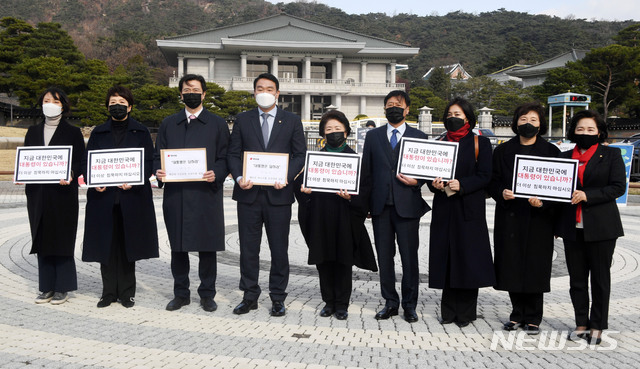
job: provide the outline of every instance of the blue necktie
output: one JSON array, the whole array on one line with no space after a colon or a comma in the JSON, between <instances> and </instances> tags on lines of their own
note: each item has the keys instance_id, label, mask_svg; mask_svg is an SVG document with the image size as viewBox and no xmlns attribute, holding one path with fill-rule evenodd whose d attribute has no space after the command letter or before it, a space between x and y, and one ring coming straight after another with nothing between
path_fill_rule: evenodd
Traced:
<instances>
[{"instance_id":1,"label":"blue necktie","mask_svg":"<svg viewBox=\"0 0 640 369\"><path fill-rule=\"evenodd\" d=\"M269 127L268 120L267 120L269 115L266 113L262 113L263 120L262 125L262 133L264 141L265 148L267 147L269 136Z\"/></svg>"},{"instance_id":2,"label":"blue necktie","mask_svg":"<svg viewBox=\"0 0 640 369\"><path fill-rule=\"evenodd\" d=\"M392 135L390 139L390 142L392 149L396 149L395 148L397 144L397 138L396 133L397 135L398 131L399 130L395 129L392 131Z\"/></svg>"}]
</instances>

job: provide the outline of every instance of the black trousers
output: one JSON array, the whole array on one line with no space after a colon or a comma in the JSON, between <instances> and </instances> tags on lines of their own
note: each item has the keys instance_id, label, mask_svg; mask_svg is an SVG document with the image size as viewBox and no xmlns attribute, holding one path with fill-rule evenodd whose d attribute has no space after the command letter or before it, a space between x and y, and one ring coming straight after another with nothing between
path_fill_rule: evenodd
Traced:
<instances>
[{"instance_id":1,"label":"black trousers","mask_svg":"<svg viewBox=\"0 0 640 369\"><path fill-rule=\"evenodd\" d=\"M320 288L323 301L330 307L332 307L336 310L342 310L347 311L350 299L352 288L352 267L336 262L326 262L316 265L319 275Z\"/></svg>"},{"instance_id":2,"label":"black trousers","mask_svg":"<svg viewBox=\"0 0 640 369\"><path fill-rule=\"evenodd\" d=\"M39 287L40 292L47 292L51 291L58 292L65 292L77 290L77 275L75 261L73 256L43 256L39 254L37 256L38 263Z\"/></svg>"},{"instance_id":3,"label":"black trousers","mask_svg":"<svg viewBox=\"0 0 640 369\"><path fill-rule=\"evenodd\" d=\"M400 304L400 299L395 287L396 279L394 264L394 259L396 252L396 238L402 265L402 279L401 284L402 300L401 307L415 309L417 305L419 282L418 253L419 241L419 218L403 218L398 215L394 206L385 206L381 214L373 217L373 228L378 261L381 290L382 297L386 300L386 306L398 308Z\"/></svg>"},{"instance_id":4,"label":"black trousers","mask_svg":"<svg viewBox=\"0 0 640 369\"><path fill-rule=\"evenodd\" d=\"M594 242L585 242L583 230L578 229L576 241L564 241L566 261L570 278L570 294L575 313L576 326L585 326L591 329L603 330L608 328L608 317L611 282L610 271L616 240L610 240ZM589 314L589 276L591 281L591 309Z\"/></svg>"},{"instance_id":5,"label":"black trousers","mask_svg":"<svg viewBox=\"0 0 640 369\"><path fill-rule=\"evenodd\" d=\"M441 316L443 320L461 322L474 321L477 317L477 308L478 288L468 289L445 287L442 292L441 311Z\"/></svg>"},{"instance_id":6,"label":"black trousers","mask_svg":"<svg viewBox=\"0 0 640 369\"><path fill-rule=\"evenodd\" d=\"M216 294L216 290L215 286L217 275L217 256L216 252L199 252L199 261L198 272L200 280L200 284L198 288L198 295L202 298L214 298ZM174 280L174 297L190 299L190 286L189 275L190 265L188 252L171 252L171 269Z\"/></svg>"},{"instance_id":7,"label":"black trousers","mask_svg":"<svg viewBox=\"0 0 640 369\"><path fill-rule=\"evenodd\" d=\"M113 227L110 257L108 263L101 263L100 267L103 285L102 298L106 299L115 300L127 301L135 296L136 287L135 266L135 262L130 262L127 257L125 246L123 220L120 206L116 205L113 209Z\"/></svg>"},{"instance_id":8,"label":"black trousers","mask_svg":"<svg viewBox=\"0 0 640 369\"><path fill-rule=\"evenodd\" d=\"M237 204L240 250L240 265L241 277L239 287L244 293L244 299L256 301L261 293L261 289L258 283L260 264L259 256L263 224L265 228L271 256L269 280L269 294L272 301L284 301L287 295L286 290L289 278L289 270L288 247L291 216L291 205L273 205L269 203L266 191L260 190L254 203L250 204L242 203Z\"/></svg>"},{"instance_id":9,"label":"black trousers","mask_svg":"<svg viewBox=\"0 0 640 369\"><path fill-rule=\"evenodd\" d=\"M510 316L510 320L515 322L539 326L542 320L543 312L543 293L531 293L509 292L509 296L512 303L512 312Z\"/></svg>"}]
</instances>

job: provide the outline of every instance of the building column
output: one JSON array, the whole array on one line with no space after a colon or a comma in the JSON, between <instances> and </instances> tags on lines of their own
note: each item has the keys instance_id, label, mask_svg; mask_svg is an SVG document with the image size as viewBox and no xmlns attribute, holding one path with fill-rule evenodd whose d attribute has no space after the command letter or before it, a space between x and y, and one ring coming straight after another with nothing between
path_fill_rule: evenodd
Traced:
<instances>
[{"instance_id":1,"label":"building column","mask_svg":"<svg viewBox=\"0 0 640 369\"><path fill-rule=\"evenodd\" d=\"M337 56L335 62L335 67L333 72L334 76L333 80L342 80L342 56Z\"/></svg>"},{"instance_id":2,"label":"building column","mask_svg":"<svg viewBox=\"0 0 640 369\"><path fill-rule=\"evenodd\" d=\"M396 83L396 62L394 61L392 61L389 66L390 68L390 78L389 83L394 84Z\"/></svg>"},{"instance_id":3,"label":"building column","mask_svg":"<svg viewBox=\"0 0 640 369\"><path fill-rule=\"evenodd\" d=\"M182 78L182 77L184 74L184 57L182 56L178 56L178 78Z\"/></svg>"},{"instance_id":4,"label":"building column","mask_svg":"<svg viewBox=\"0 0 640 369\"><path fill-rule=\"evenodd\" d=\"M304 94L302 104L302 120L305 121L309 121L311 118L310 109L311 111L311 95L307 93L308 94Z\"/></svg>"},{"instance_id":5,"label":"building column","mask_svg":"<svg viewBox=\"0 0 640 369\"><path fill-rule=\"evenodd\" d=\"M271 74L272 74L278 78L278 55L276 54L272 56Z\"/></svg>"},{"instance_id":6,"label":"building column","mask_svg":"<svg viewBox=\"0 0 640 369\"><path fill-rule=\"evenodd\" d=\"M208 81L213 82L214 78L214 77L215 57L211 56L213 57L209 57L209 66L208 77Z\"/></svg>"},{"instance_id":7,"label":"building column","mask_svg":"<svg viewBox=\"0 0 640 369\"><path fill-rule=\"evenodd\" d=\"M367 101L366 96L360 96L360 107L359 114L366 114Z\"/></svg>"},{"instance_id":8,"label":"building column","mask_svg":"<svg viewBox=\"0 0 640 369\"><path fill-rule=\"evenodd\" d=\"M341 109L341 101L342 95L338 94L336 95L335 96L334 94L332 104L337 107L335 108L339 110Z\"/></svg>"},{"instance_id":9,"label":"building column","mask_svg":"<svg viewBox=\"0 0 640 369\"><path fill-rule=\"evenodd\" d=\"M364 83L366 82L367 66L367 61L362 61L361 64L360 83Z\"/></svg>"},{"instance_id":10,"label":"building column","mask_svg":"<svg viewBox=\"0 0 640 369\"><path fill-rule=\"evenodd\" d=\"M304 70L304 77L306 80L310 80L311 78L311 57L309 56L305 56L304 61L305 59Z\"/></svg>"},{"instance_id":11,"label":"building column","mask_svg":"<svg viewBox=\"0 0 640 369\"><path fill-rule=\"evenodd\" d=\"M245 53L241 53L240 57L241 59L240 69L240 73L242 78L246 78L247 76L247 56Z\"/></svg>"}]
</instances>

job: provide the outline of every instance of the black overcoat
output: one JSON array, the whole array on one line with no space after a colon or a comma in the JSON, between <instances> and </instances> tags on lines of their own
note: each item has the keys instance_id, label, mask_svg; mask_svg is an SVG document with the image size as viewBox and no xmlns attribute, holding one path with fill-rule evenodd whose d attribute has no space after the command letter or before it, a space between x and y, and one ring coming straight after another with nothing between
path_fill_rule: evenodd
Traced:
<instances>
[{"instance_id":1,"label":"black overcoat","mask_svg":"<svg viewBox=\"0 0 640 369\"><path fill-rule=\"evenodd\" d=\"M155 169L161 169L161 149L206 148L207 170L213 170L215 174L215 181L210 183L203 181L158 183L164 187L163 213L172 251L180 252L201 251L206 252L223 251L225 247L225 238L223 196L223 184L228 174L226 159L229 136L228 124L220 117L204 109L197 118L188 123L184 109L166 118L162 123L156 140Z\"/></svg>"},{"instance_id":2,"label":"black overcoat","mask_svg":"<svg viewBox=\"0 0 640 369\"><path fill-rule=\"evenodd\" d=\"M493 154L493 175L488 191L495 202L494 244L496 279L495 289L523 293L537 293L550 291L551 270L554 244L554 214L557 203L544 200L542 208L534 208L524 197L505 201L502 195L504 189L512 189L515 155L522 154L519 135L515 137L497 147ZM559 148L538 136L527 155L546 157L557 157L560 152Z\"/></svg>"},{"instance_id":3,"label":"black overcoat","mask_svg":"<svg viewBox=\"0 0 640 369\"><path fill-rule=\"evenodd\" d=\"M367 215L366 204L367 197L362 193L363 187L361 182L360 189L360 195L352 195L351 201L342 198L334 193L313 192L309 194L305 194L300 191L300 187L303 182L303 175L301 174L294 183L294 190L298 203L298 216L299 224L309 250L308 264L319 264L327 262L337 262L344 265L351 266L355 265L360 268L377 272L377 266L371 242L364 223ZM346 147L343 153L355 153L351 148Z\"/></svg>"},{"instance_id":4,"label":"black overcoat","mask_svg":"<svg viewBox=\"0 0 640 369\"><path fill-rule=\"evenodd\" d=\"M582 185L579 180L577 189L584 191L587 197L587 202L582 203L582 210L584 230L584 241L589 242L613 240L624 235L623 228L616 199L624 194L626 187L626 175L624 163L619 148L611 147L600 144L591 158L586 165ZM562 212L556 225L556 235L570 241L576 241L576 206L566 203L561 207ZM560 153L560 157L571 158L572 150Z\"/></svg>"},{"instance_id":5,"label":"black overcoat","mask_svg":"<svg viewBox=\"0 0 640 369\"><path fill-rule=\"evenodd\" d=\"M47 184L26 184L25 189L32 239L32 247L30 253L37 253L43 256L73 256L77 231L78 215L78 186L77 177L82 173L81 164L86 151L83 137L79 128L70 125L66 120L62 118L50 141L49 146L64 145L73 147L71 160L72 180L71 185ZM44 146L44 121L29 128L25 137L24 146Z\"/></svg>"},{"instance_id":6,"label":"black overcoat","mask_svg":"<svg viewBox=\"0 0 640 369\"><path fill-rule=\"evenodd\" d=\"M88 188L87 197L82 261L108 263L112 246L113 226L113 212L116 196L118 196L123 220L125 249L127 258L131 263L138 260L159 257L158 240L156 220L151 188L149 180L153 167L154 150L149 131L146 127L129 117L129 122L127 130L121 144L118 148L144 148L144 173L145 183L141 185L134 185L130 190L123 190L117 187L107 187L104 192L99 192L94 188ZM92 150L112 149L116 148L114 137L112 131L112 122L110 118L107 122L93 129L87 145L87 151Z\"/></svg>"},{"instance_id":7,"label":"black overcoat","mask_svg":"<svg viewBox=\"0 0 640 369\"><path fill-rule=\"evenodd\" d=\"M477 288L495 285L495 277L485 212L486 205L485 190L491 180L492 164L492 151L489 139L478 136L479 152L477 163L475 157L474 134L471 132L460 140L455 177L460 183L462 192L449 197L443 192L436 189L428 182L429 187L434 195L430 233L429 272L429 287L443 289L448 276L450 288Z\"/></svg>"}]
</instances>

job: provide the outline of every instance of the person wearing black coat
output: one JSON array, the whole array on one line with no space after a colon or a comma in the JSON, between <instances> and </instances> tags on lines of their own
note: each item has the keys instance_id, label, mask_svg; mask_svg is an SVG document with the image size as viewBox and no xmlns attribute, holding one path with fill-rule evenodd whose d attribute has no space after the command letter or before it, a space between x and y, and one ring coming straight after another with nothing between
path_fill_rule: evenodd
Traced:
<instances>
[{"instance_id":1,"label":"person wearing black coat","mask_svg":"<svg viewBox=\"0 0 640 369\"><path fill-rule=\"evenodd\" d=\"M619 149L602 145L607 136L607 127L605 122L597 112L585 109L573 116L567 138L576 143L576 147L572 150L562 153L561 157L577 159L579 163L577 188L572 195L571 203L564 205L556 228L556 235L563 238L566 260L570 278L570 294L575 313L576 329L570 337L575 336L589 340L593 344L600 344L601 331L608 328L608 315L611 280L610 269L617 238L624 235L622 224L616 201L626 191L626 175L624 163ZM591 309L589 313L589 276L591 280Z\"/></svg>"},{"instance_id":2,"label":"person wearing black coat","mask_svg":"<svg viewBox=\"0 0 640 369\"><path fill-rule=\"evenodd\" d=\"M554 245L554 217L555 203L548 201L543 201L537 198L516 198L511 190L514 172L514 163L516 154L544 157L557 157L561 151L542 137L547 131L544 107L536 103L528 103L516 107L511 127L516 136L496 148L493 153L493 173L488 192L495 201L494 244L496 280L495 289L508 291L512 304L512 310L509 321L504 323L504 330L514 330L521 326L529 334L538 334L543 314L543 293L550 291L551 270Z\"/></svg>"},{"instance_id":3,"label":"person wearing black coat","mask_svg":"<svg viewBox=\"0 0 640 369\"><path fill-rule=\"evenodd\" d=\"M74 255L78 218L78 192L77 177L82 173L81 164L85 149L84 140L80 129L69 124L62 116L70 111L69 100L63 90L53 87L48 89L40 96L38 104L42 107L45 118L43 122L29 128L25 137L24 146L52 146L57 145L72 146L71 169L71 180L61 179L59 184L26 184L25 189L32 242L31 254L37 254L40 295L36 298L35 303L63 304L68 298L68 292L77 289L77 279Z\"/></svg>"},{"instance_id":4,"label":"person wearing black coat","mask_svg":"<svg viewBox=\"0 0 640 369\"><path fill-rule=\"evenodd\" d=\"M348 307L352 289L352 265L368 270L378 271L370 239L364 224L366 217L366 195L361 183L359 195L351 195L345 191L334 193L312 192L312 190L303 186L303 177L301 173L294 183L295 194L298 201L298 218L301 230L309 250L308 264L315 264L319 275L321 295L325 305L319 316L326 317L333 315L341 321L348 317ZM343 113L337 110L331 110L323 115L319 124L319 130L327 142L321 151L346 153L351 154L356 153L345 143L350 130L349 121Z\"/></svg>"},{"instance_id":5,"label":"person wearing black coat","mask_svg":"<svg viewBox=\"0 0 640 369\"><path fill-rule=\"evenodd\" d=\"M189 252L198 252L198 274L200 281L197 291L202 309L210 313L218 309L215 301L217 270L217 252L225 250L225 235L223 197L223 184L228 174L226 157L229 140L229 131L227 123L220 117L208 111L203 105L206 94L206 82L201 75L186 74L179 82L180 92L185 108L163 120L156 139L155 168L159 186L164 187L163 202L163 214L171 248L171 271L174 281L174 298L166 305L166 310L175 311L190 303L190 286L189 273L190 267ZM162 182L166 175L161 166L161 153L163 149L184 149L197 148L206 150L207 167L200 181L172 182Z\"/></svg>"},{"instance_id":6,"label":"person wearing black coat","mask_svg":"<svg viewBox=\"0 0 640 369\"><path fill-rule=\"evenodd\" d=\"M105 104L111 116L106 123L98 126L92 131L87 147L87 151L109 149L144 148L144 185L133 185L125 184L115 187L104 187L88 188L82 261L99 262L104 290L96 307L103 308L118 300L127 308L134 306L136 288L135 261L159 257L157 229L152 193L149 178L152 172L154 152L151 137L147 128L129 116L133 103L133 96L130 90L121 86L114 86L108 90Z\"/></svg>"},{"instance_id":7,"label":"person wearing black coat","mask_svg":"<svg viewBox=\"0 0 640 369\"><path fill-rule=\"evenodd\" d=\"M486 137L477 136L471 131L477 121L470 103L457 97L448 104L443 117L447 131L446 141L460 142L454 179L445 183L440 177L427 184L434 194L433 209L430 231L429 274L429 287L443 289L441 307L441 324L455 323L460 327L464 327L477 318L477 306L478 288L495 285L495 277L485 212L486 206L485 190L491 180L492 164L492 155L491 144Z\"/></svg>"}]
</instances>

